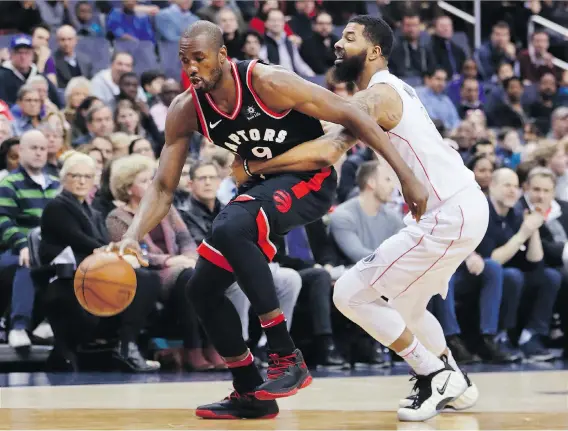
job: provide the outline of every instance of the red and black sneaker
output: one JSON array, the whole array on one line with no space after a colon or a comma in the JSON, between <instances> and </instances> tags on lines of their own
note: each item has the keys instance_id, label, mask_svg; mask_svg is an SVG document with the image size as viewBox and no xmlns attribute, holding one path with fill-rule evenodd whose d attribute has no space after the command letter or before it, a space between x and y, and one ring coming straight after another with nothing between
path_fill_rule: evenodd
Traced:
<instances>
[{"instance_id":1,"label":"red and black sneaker","mask_svg":"<svg viewBox=\"0 0 568 431\"><path fill-rule=\"evenodd\" d=\"M269 364L267 374L268 379L262 384L257 387L254 393L255 397L260 400L273 400L279 398L288 397L296 394L299 390L311 385L312 379L300 349L296 349L292 354L285 356L281 356L275 353L269 354Z\"/></svg>"},{"instance_id":2,"label":"red and black sneaker","mask_svg":"<svg viewBox=\"0 0 568 431\"><path fill-rule=\"evenodd\" d=\"M276 417L279 413L279 409L276 401L269 401L259 400L251 393L240 394L234 390L230 395L223 400L215 403L199 406L195 412L196 416L205 419L271 419Z\"/></svg>"}]
</instances>

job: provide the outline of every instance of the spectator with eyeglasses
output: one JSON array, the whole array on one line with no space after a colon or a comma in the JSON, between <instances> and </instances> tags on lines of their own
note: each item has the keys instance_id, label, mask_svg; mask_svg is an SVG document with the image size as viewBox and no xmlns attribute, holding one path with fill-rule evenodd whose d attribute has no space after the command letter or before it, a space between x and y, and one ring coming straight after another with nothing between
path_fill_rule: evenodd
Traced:
<instances>
[{"instance_id":1,"label":"spectator with eyeglasses","mask_svg":"<svg viewBox=\"0 0 568 431\"><path fill-rule=\"evenodd\" d=\"M14 127L15 133L18 137L25 132L36 128L40 124L41 100L38 91L31 86L25 85L18 90L17 105L19 108L20 114L17 118L15 114Z\"/></svg>"}]
</instances>

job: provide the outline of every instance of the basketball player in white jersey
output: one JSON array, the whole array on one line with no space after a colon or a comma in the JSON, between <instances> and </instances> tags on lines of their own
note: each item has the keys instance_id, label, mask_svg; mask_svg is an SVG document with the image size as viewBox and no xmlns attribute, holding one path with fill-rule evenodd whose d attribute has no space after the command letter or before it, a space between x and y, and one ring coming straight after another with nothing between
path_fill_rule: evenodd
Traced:
<instances>
[{"instance_id":1,"label":"basketball player in white jersey","mask_svg":"<svg viewBox=\"0 0 568 431\"><path fill-rule=\"evenodd\" d=\"M413 89L388 71L388 59L393 43L392 31L382 19L369 16L357 16L350 20L336 46L336 77L341 81L355 81L360 91L352 98L355 104L376 119L404 160L429 190L427 211L418 222L408 215L405 220L406 227L383 243L374 253L360 261L335 283L334 302L343 314L363 328L383 345L388 346L406 361L416 373L416 382L411 395L399 403L398 418L404 421L424 421L434 416L446 407L461 410L472 406L478 398L477 388L459 369L447 346L441 326L434 316L426 310L430 298L438 293L446 297L449 279L461 263L474 251L486 232L489 214L487 200L475 182L473 173L465 167L459 154L444 142ZM268 174L277 172L314 169L334 163L356 140L345 128L334 126L324 137L303 144L269 161L248 163L245 174ZM243 175L237 165L236 177Z\"/></svg>"}]
</instances>

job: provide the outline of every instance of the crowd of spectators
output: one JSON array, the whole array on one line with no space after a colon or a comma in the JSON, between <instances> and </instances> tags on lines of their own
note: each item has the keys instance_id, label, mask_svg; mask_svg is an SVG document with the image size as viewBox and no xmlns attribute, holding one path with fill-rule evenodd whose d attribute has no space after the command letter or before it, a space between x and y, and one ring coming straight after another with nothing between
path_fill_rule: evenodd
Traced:
<instances>
[{"instance_id":1,"label":"crowd of spectators","mask_svg":"<svg viewBox=\"0 0 568 431\"><path fill-rule=\"evenodd\" d=\"M334 46L350 16L365 13L381 16L392 26L396 39L388 69L416 88L419 97L447 143L459 152L488 198L491 216L486 238L453 275L447 299L433 298L429 306L440 321L458 363L555 360L550 348L557 345L568 355L568 73L553 64L553 57L568 59L566 40L539 28L527 39L527 19L535 13L566 26L568 22L568 1L486 2L482 4L482 47L473 50L471 29L446 14L434 2L388 1L289 1L183 0L155 1L25 0L0 3L0 236L0 309L6 344L18 352L35 344L54 344L48 366L52 369L80 369L105 362L87 360L95 354L108 358L107 366L133 371L151 371L163 368L205 370L226 368L222 359L211 345L183 291L197 261L196 247L210 231L214 217L238 193L229 172L233 156L196 133L169 215L141 241L151 267L143 269L131 258L139 284L133 305L114 318L95 318L80 307L73 294L74 268L96 248L119 239L127 229L159 163L168 106L190 84L178 64L176 43L186 27L201 18L220 25L230 59L259 59L282 66L344 97L352 97L357 87L333 81ZM333 284L348 267L367 255L402 227L406 209L382 160L361 143L337 163L339 182L335 205L326 217L274 240L279 250L271 267L280 302L295 341L303 348L311 365L342 367L360 363L387 368L396 358L336 311L331 300ZM249 319L250 304L236 282L226 293L241 316L243 334L260 364L266 364L266 340L255 318ZM453 5L471 13L471 2L452 1Z\"/></svg>"}]
</instances>

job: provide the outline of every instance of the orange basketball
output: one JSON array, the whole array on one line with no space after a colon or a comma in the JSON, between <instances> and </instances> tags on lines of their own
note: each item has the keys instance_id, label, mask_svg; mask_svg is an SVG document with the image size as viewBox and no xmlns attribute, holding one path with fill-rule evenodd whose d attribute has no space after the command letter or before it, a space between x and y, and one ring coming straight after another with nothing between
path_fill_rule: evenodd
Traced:
<instances>
[{"instance_id":1,"label":"orange basketball","mask_svg":"<svg viewBox=\"0 0 568 431\"><path fill-rule=\"evenodd\" d=\"M83 308L94 315L104 317L113 316L125 310L133 301L136 291L136 274L131 265L114 253L99 253L91 255L81 262L75 274L74 281L74 289L77 299Z\"/></svg>"}]
</instances>

